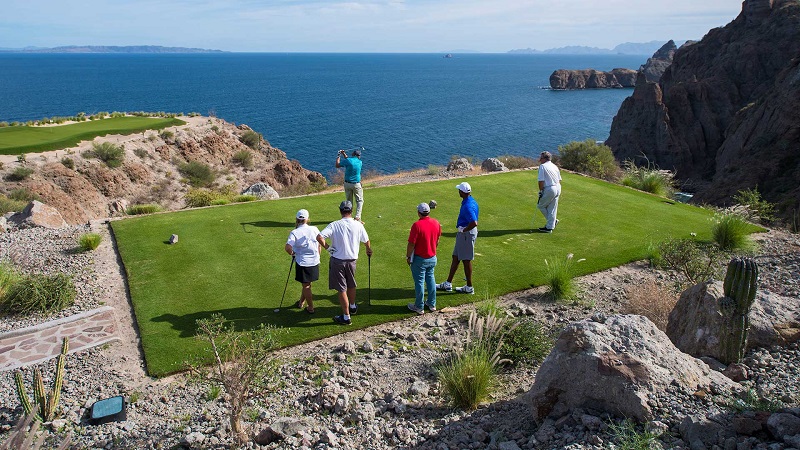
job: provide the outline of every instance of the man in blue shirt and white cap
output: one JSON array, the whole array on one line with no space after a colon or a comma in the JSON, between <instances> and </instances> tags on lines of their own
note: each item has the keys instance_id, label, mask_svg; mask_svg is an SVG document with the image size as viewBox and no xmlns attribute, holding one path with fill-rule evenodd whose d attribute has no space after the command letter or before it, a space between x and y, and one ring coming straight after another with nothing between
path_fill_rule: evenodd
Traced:
<instances>
[{"instance_id":1,"label":"man in blue shirt and white cap","mask_svg":"<svg viewBox=\"0 0 800 450\"><path fill-rule=\"evenodd\" d=\"M456 240L449 273L447 280L437 285L437 289L449 292L453 290L452 282L460 262L463 262L466 285L455 289L458 293L475 294L472 282L474 251L475 242L478 234L478 220L479 208L477 203L471 195L471 187L469 183L463 182L456 186L462 199L461 206L457 222L457 229Z\"/></svg>"}]
</instances>

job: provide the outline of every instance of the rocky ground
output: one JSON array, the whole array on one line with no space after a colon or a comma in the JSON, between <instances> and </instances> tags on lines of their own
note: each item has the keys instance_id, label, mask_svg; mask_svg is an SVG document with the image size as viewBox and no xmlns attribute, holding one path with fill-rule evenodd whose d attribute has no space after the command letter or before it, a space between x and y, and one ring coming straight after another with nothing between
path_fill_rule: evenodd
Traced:
<instances>
[{"instance_id":1,"label":"rocky ground","mask_svg":"<svg viewBox=\"0 0 800 450\"><path fill-rule=\"evenodd\" d=\"M474 306L466 306L418 316L410 314L407 319L278 351L275 356L280 362L279 376L270 390L251 399L244 413L248 428L255 434L270 426L291 436L263 448L412 448L435 449L488 448L608 448L617 441L612 418L597 411L577 411L556 421L533 422L524 396L533 384L537 365L508 366L500 375L501 387L489 403L470 413L452 408L442 398L433 366L465 339L466 317ZM106 304L115 307L122 341L69 356L61 400L62 416L48 425L54 443L70 431L77 448L228 448L231 444L225 395L214 396L214 390L196 378L180 375L155 380L146 376L120 268L105 224L98 222L89 226L104 235L103 245L91 254L76 253L76 238L88 228L82 225L56 231L33 229L0 234L0 261L11 261L27 270L60 271L74 275L78 286L77 304L62 316ZM498 302L509 315L530 317L556 333L567 323L597 314L615 314L625 310L627 288L652 280L669 286L674 280L674 275L654 270L643 263L635 263L581 278L582 300L573 304L558 304L546 301L540 288L503 296ZM731 399L671 389L665 397L656 399L656 419L646 426L663 434L656 445L678 449L690 447L685 435L706 418L723 424L732 421ZM781 348L759 349L749 352L744 362L751 377L741 384L765 397L799 408L800 348L794 344ZM761 289L799 298L800 236L776 230L758 236L760 243ZM127 420L95 426L87 425L87 409L95 400L123 394L129 401ZM0 373L0 433L5 434L21 412L11 373ZM719 433L718 449L800 449L800 443L777 442L764 435L737 437ZM46 320L39 317L23 319L0 318L0 330L14 329ZM40 364L46 378L53 372L54 362Z\"/></svg>"}]
</instances>

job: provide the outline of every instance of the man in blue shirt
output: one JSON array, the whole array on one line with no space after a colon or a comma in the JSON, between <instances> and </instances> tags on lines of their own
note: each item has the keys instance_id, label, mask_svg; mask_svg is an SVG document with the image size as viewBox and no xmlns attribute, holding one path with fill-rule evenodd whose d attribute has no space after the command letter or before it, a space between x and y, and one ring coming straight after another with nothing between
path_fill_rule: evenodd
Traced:
<instances>
[{"instance_id":1,"label":"man in blue shirt","mask_svg":"<svg viewBox=\"0 0 800 450\"><path fill-rule=\"evenodd\" d=\"M437 285L437 289L449 292L453 290L452 281L458 268L459 262L463 262L466 281L466 286L456 288L456 292L468 294L474 294L472 279L474 253L474 247L478 232L477 228L479 209L477 202L471 195L471 186L465 181L456 186L462 201L457 223L458 230L449 273L448 280Z\"/></svg>"},{"instance_id":2,"label":"man in blue shirt","mask_svg":"<svg viewBox=\"0 0 800 450\"><path fill-rule=\"evenodd\" d=\"M345 150L339 150L336 161L335 168L345 168L344 181L344 189L346 196L346 200L353 203L353 196L355 200L356 209L353 218L358 221L361 221L362 208L364 203L363 196L363 191L361 183L361 177L362 161L360 160L361 152L358 148L352 152L352 157L347 157Z\"/></svg>"}]
</instances>

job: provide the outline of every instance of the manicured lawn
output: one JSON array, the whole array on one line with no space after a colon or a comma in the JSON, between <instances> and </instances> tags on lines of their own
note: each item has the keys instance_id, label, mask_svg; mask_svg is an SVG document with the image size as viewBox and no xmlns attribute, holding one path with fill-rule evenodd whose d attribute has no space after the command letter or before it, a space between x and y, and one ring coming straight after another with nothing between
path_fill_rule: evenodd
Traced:
<instances>
[{"instance_id":1,"label":"manicured lawn","mask_svg":"<svg viewBox=\"0 0 800 450\"><path fill-rule=\"evenodd\" d=\"M194 337L196 320L220 312L240 329L251 329L264 322L289 329L281 338L282 345L291 345L409 316L406 304L413 299L413 285L404 256L409 227L417 219L415 205L435 198L439 206L431 213L446 229L439 248L438 282L447 278L460 199L455 187L462 179L367 189L363 217L374 248L370 271L363 245L357 271L359 311L349 328L333 324L332 317L340 312L335 293L327 289L328 257L324 250L320 281L313 284L317 314L311 315L292 307L299 297L300 287L292 275L282 310L276 313L292 259L282 250L298 209L309 209L312 222L321 228L337 218L341 193L233 205L126 219L112 223L127 273L149 373L158 376L181 370L183 361L201 353L201 345ZM709 240L712 212L577 175L564 174L564 190L559 209L560 224L553 234L530 233L544 223L535 205L535 170L469 178L480 212L474 279L475 295L443 293L438 296L439 307L474 301L542 284L545 258L564 258L569 253L586 260L576 265L582 275L645 258L647 244L671 237L689 237L693 231L700 239ZM179 234L179 244L167 245L170 234ZM371 305L367 305L368 275L371 280ZM462 285L463 271L460 267L454 284Z\"/></svg>"},{"instance_id":2,"label":"manicured lawn","mask_svg":"<svg viewBox=\"0 0 800 450\"><path fill-rule=\"evenodd\" d=\"M20 126L0 128L0 154L17 154L55 150L71 147L84 140L90 140L96 137L111 134L131 134L152 129L156 130L186 123L178 119L167 118L131 117L127 116L95 120L65 125L47 126Z\"/></svg>"}]
</instances>

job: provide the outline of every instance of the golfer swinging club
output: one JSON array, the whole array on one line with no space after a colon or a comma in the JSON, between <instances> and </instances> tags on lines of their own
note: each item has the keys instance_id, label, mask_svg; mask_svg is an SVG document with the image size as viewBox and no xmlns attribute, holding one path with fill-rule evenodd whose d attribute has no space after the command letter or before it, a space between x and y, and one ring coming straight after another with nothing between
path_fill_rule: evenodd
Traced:
<instances>
[{"instance_id":1,"label":"golfer swinging club","mask_svg":"<svg viewBox=\"0 0 800 450\"><path fill-rule=\"evenodd\" d=\"M373 253L368 235L362 223L352 219L352 203L344 200L339 206L340 213L342 218L329 224L316 238L320 245L330 252L329 289L336 290L342 311L342 315L338 315L333 318L334 322L343 325L351 325L351 314L357 313L356 294L357 285L355 280L356 264L359 253L359 243L364 243L369 258ZM330 245L325 241L330 237Z\"/></svg>"},{"instance_id":2,"label":"golfer swinging club","mask_svg":"<svg viewBox=\"0 0 800 450\"><path fill-rule=\"evenodd\" d=\"M362 221L362 209L364 201L361 180L361 172L362 168L361 153L361 149L356 149L351 152L352 157L347 157L345 150L338 150L335 167L345 169L344 178L344 189L347 201L352 203L355 197L356 210L354 216L356 221Z\"/></svg>"}]
</instances>

